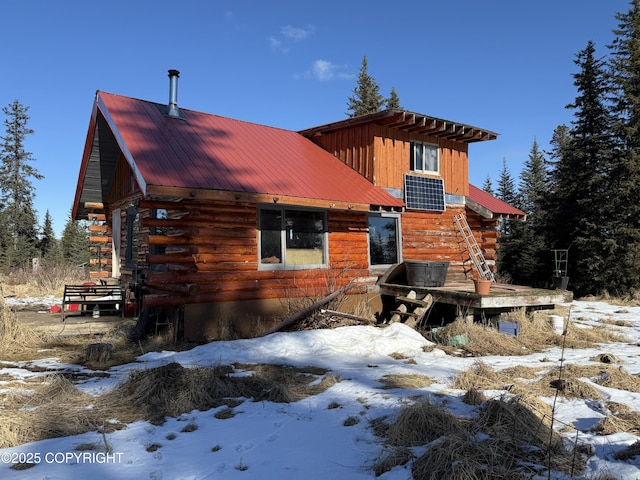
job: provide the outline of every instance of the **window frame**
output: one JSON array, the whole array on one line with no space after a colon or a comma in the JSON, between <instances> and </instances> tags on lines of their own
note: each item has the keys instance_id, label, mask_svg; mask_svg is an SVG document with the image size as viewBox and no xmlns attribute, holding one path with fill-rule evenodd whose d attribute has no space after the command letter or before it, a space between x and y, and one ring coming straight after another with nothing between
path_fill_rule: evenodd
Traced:
<instances>
[{"instance_id":1,"label":"window frame","mask_svg":"<svg viewBox=\"0 0 640 480\"><path fill-rule=\"evenodd\" d=\"M295 270L328 268L328 259L329 255L328 246L328 234L327 211L323 209L310 208L292 205L280 205L264 204L258 206L258 221L257 225L258 235L258 245L257 252L258 270ZM305 264L287 264L287 240L286 211L318 213L322 215L322 255L323 263ZM279 263L262 263L262 250L263 246L262 241L263 234L262 223L263 212L268 211L281 211L280 236L280 253L282 261Z\"/></svg>"},{"instance_id":2,"label":"window frame","mask_svg":"<svg viewBox=\"0 0 640 480\"><path fill-rule=\"evenodd\" d=\"M370 268L387 268L395 263L384 264L372 263L371 246L371 232L369 224L369 219L373 217L394 219L396 227L396 263L402 263L402 236L401 219L402 217L400 213L384 212L369 212L367 215L367 227L368 233L367 244L368 250L367 255Z\"/></svg>"},{"instance_id":3,"label":"window frame","mask_svg":"<svg viewBox=\"0 0 640 480\"><path fill-rule=\"evenodd\" d=\"M429 174L440 174L440 165L441 161L440 150L440 145L428 142L416 141L411 140L410 143L410 171L415 172ZM428 146L431 149L435 149L436 155L436 161L437 165L435 170L425 168L425 150ZM416 168L416 148L421 148L422 168Z\"/></svg>"}]
</instances>

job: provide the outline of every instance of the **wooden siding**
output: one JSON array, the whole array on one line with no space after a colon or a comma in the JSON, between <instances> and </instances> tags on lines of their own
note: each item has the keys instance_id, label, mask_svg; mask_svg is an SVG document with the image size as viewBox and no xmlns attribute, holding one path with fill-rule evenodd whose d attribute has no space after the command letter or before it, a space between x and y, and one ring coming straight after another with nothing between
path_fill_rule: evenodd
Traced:
<instances>
[{"instance_id":1,"label":"wooden siding","mask_svg":"<svg viewBox=\"0 0 640 480\"><path fill-rule=\"evenodd\" d=\"M196 203L141 200L139 204L140 223L137 246L138 256L137 270L143 275L146 293L144 299L146 307L227 301L300 297L315 297L326 294L356 278L368 275L368 239L366 214L360 212L328 211L328 239L329 267L317 269L259 271L257 216L257 205L237 202ZM122 243L121 257L126 250L126 212L123 212ZM151 218L152 209L166 209L169 219ZM152 233L154 226L166 229L166 235L156 235ZM165 246L165 253L150 253L154 246Z\"/></svg>"},{"instance_id":2,"label":"wooden siding","mask_svg":"<svg viewBox=\"0 0 640 480\"><path fill-rule=\"evenodd\" d=\"M402 216L402 230L403 260L450 261L448 278L473 278L475 273L464 240L455 223L454 216L464 212L478 244L490 267L495 271L497 232L497 222L493 220L487 220L468 210L448 207L445 212L406 211Z\"/></svg>"},{"instance_id":3,"label":"wooden siding","mask_svg":"<svg viewBox=\"0 0 640 480\"><path fill-rule=\"evenodd\" d=\"M325 134L311 139L333 155L339 158L345 163L373 183L376 184L376 153L374 150L374 125L363 126L343 129L331 134Z\"/></svg>"},{"instance_id":4,"label":"wooden siding","mask_svg":"<svg viewBox=\"0 0 640 480\"><path fill-rule=\"evenodd\" d=\"M440 145L440 176L445 180L445 192L466 197L469 193L468 184L468 144L453 141L446 139L411 133L384 126L367 125L343 129L336 132L315 137L314 141L349 165L377 186L396 189L404 189L404 174L410 172L410 141L418 141Z\"/></svg>"}]
</instances>

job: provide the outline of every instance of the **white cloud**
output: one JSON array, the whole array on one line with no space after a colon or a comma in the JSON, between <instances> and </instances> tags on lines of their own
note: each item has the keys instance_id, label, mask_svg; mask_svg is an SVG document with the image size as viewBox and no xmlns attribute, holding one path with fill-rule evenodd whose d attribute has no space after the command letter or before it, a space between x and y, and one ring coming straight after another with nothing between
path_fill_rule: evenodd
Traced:
<instances>
[{"instance_id":1,"label":"white cloud","mask_svg":"<svg viewBox=\"0 0 640 480\"><path fill-rule=\"evenodd\" d=\"M294 75L294 79L313 79L321 81L328 81L336 79L350 79L354 77L354 74L348 73L345 66L337 65L329 61L320 59L314 61L309 69L303 73Z\"/></svg>"},{"instance_id":2,"label":"white cloud","mask_svg":"<svg viewBox=\"0 0 640 480\"><path fill-rule=\"evenodd\" d=\"M311 35L315 32L315 28L312 24L305 27L296 27L288 25L281 29L281 34L286 38L296 42L300 41L305 39Z\"/></svg>"},{"instance_id":3,"label":"white cloud","mask_svg":"<svg viewBox=\"0 0 640 480\"><path fill-rule=\"evenodd\" d=\"M269 38L270 47L283 53L288 53L292 44L305 40L315 32L315 26L311 25L303 27L296 27L288 25L281 28L280 32L280 36L277 37L273 36Z\"/></svg>"}]
</instances>

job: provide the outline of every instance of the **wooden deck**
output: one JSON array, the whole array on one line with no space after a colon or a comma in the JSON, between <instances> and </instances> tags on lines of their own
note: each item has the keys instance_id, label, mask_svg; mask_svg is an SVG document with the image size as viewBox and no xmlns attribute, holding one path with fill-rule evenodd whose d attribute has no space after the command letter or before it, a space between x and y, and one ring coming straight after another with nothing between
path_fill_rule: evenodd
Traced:
<instances>
[{"instance_id":1,"label":"wooden deck","mask_svg":"<svg viewBox=\"0 0 640 480\"><path fill-rule=\"evenodd\" d=\"M379 286L381 295L398 296L405 296L412 290L416 292L418 298L423 298L428 295L432 295L434 302L455 305L464 309L485 310L505 310L523 307L552 308L558 304L571 302L574 294L570 291L560 290L535 289L530 287L504 284L492 284L489 295L480 295L475 293L473 280L458 281L447 282L441 287L424 287L381 282Z\"/></svg>"},{"instance_id":2,"label":"wooden deck","mask_svg":"<svg viewBox=\"0 0 640 480\"><path fill-rule=\"evenodd\" d=\"M434 305L448 306L454 309L456 316L472 317L478 315L490 316L520 308L525 308L529 310L544 309L553 309L556 305L571 302L573 298L573 292L565 290L556 290L533 288L526 286L503 284L492 284L488 295L481 295L475 292L473 280L447 280L442 287L409 285L407 279L403 265L399 263L397 267L389 269L377 282L383 305L383 316L393 309L398 297L405 297L413 291L417 299L423 299L431 295Z\"/></svg>"}]
</instances>

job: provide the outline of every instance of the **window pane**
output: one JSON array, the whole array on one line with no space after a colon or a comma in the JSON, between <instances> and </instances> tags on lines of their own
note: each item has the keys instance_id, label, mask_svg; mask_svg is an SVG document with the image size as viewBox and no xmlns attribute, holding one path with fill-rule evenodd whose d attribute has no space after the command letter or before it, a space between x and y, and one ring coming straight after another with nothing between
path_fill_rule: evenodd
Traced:
<instances>
[{"instance_id":1,"label":"window pane","mask_svg":"<svg viewBox=\"0 0 640 480\"><path fill-rule=\"evenodd\" d=\"M425 145L425 170L437 172L439 170L438 165L438 147L430 145Z\"/></svg>"},{"instance_id":2,"label":"window pane","mask_svg":"<svg viewBox=\"0 0 640 480\"><path fill-rule=\"evenodd\" d=\"M324 216L321 212L301 211L285 210L286 262L287 265L319 265L324 264Z\"/></svg>"},{"instance_id":3,"label":"window pane","mask_svg":"<svg viewBox=\"0 0 640 480\"><path fill-rule=\"evenodd\" d=\"M261 248L261 263L282 263L281 228L282 224L281 219L281 210L261 210L260 214Z\"/></svg>"},{"instance_id":4,"label":"window pane","mask_svg":"<svg viewBox=\"0 0 640 480\"><path fill-rule=\"evenodd\" d=\"M160 219L167 219L169 218L167 209L157 209L151 211L151 218ZM150 233L153 235L166 236L168 233L168 229L165 225L161 227L157 226L151 229ZM149 246L151 254L164 254L166 251L166 245L154 245Z\"/></svg>"},{"instance_id":5,"label":"window pane","mask_svg":"<svg viewBox=\"0 0 640 480\"><path fill-rule=\"evenodd\" d=\"M368 221L370 249L370 265L385 265L398 263L397 219L392 217L369 216Z\"/></svg>"},{"instance_id":6,"label":"window pane","mask_svg":"<svg viewBox=\"0 0 640 480\"><path fill-rule=\"evenodd\" d=\"M418 143L416 143L413 150L415 159L414 162L415 168L413 169L419 171L423 170L423 145Z\"/></svg>"}]
</instances>

